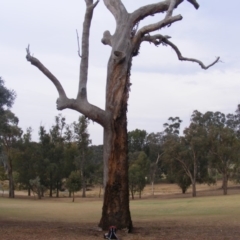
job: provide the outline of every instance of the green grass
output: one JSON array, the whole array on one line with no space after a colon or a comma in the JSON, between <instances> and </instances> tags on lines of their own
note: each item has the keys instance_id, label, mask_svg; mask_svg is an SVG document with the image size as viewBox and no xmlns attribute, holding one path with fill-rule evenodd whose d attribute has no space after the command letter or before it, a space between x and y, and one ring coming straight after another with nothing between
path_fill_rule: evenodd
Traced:
<instances>
[{"instance_id":1,"label":"green grass","mask_svg":"<svg viewBox=\"0 0 240 240\"><path fill-rule=\"evenodd\" d=\"M223 219L226 221L240 222L240 195L232 195L230 196L204 197L177 199L152 199L135 200L130 202L131 213L133 221L154 221L180 219L194 220L208 217L214 220ZM35 221L75 222L97 223L100 219L102 206L102 200L96 199L79 199L73 204L70 199L51 199L45 198L44 200L30 199L15 199L1 198L0 196L0 218L8 220Z\"/></svg>"},{"instance_id":2,"label":"green grass","mask_svg":"<svg viewBox=\"0 0 240 240\"><path fill-rule=\"evenodd\" d=\"M230 196L206 197L193 198L181 199L157 200L151 200L131 202L131 208L132 214L135 219L142 220L158 220L164 218L170 218L168 219L177 218L181 218L185 219L194 218L201 218L208 217L217 218L221 217L228 218L233 218L240 220L240 206L239 195L234 195Z\"/></svg>"},{"instance_id":3,"label":"green grass","mask_svg":"<svg viewBox=\"0 0 240 240\"><path fill-rule=\"evenodd\" d=\"M0 218L12 220L20 220L43 221L47 221L70 222L90 222L95 221L99 218L101 211L101 201L83 201L75 203L72 203L70 198L68 201L58 201L50 199L48 200L36 200L18 199L14 199L0 198Z\"/></svg>"}]
</instances>

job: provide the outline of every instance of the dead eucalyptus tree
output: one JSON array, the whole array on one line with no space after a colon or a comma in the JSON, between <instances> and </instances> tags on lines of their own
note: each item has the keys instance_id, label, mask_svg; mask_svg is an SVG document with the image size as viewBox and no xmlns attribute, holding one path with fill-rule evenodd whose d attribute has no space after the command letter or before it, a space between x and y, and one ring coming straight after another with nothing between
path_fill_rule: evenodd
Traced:
<instances>
[{"instance_id":1,"label":"dead eucalyptus tree","mask_svg":"<svg viewBox=\"0 0 240 240\"><path fill-rule=\"evenodd\" d=\"M132 228L132 224L129 206L128 172L127 147L127 108L130 86L130 80L131 66L133 57L138 55L141 43L146 42L153 43L155 46L164 45L170 46L176 53L180 61L189 61L198 63L203 69L207 69L219 61L219 57L211 65L205 66L202 62L196 59L183 57L177 46L169 40L169 37L159 34L154 34L154 32L183 19L181 15L173 15L174 9L184 2L184 0L166 0L144 6L137 9L131 13L128 12L121 0L103 0L106 7L114 16L116 23L116 29L112 35L108 30L103 33L102 43L110 46L112 50L109 59L107 69L105 109L101 109L94 105L88 102L87 93L88 69L89 47L89 35L91 22L94 10L99 1L85 0L86 6L86 10L83 25L81 47L81 55L79 85L77 96L75 99L68 98L59 80L36 58L31 55L29 45L27 49L27 60L45 74L52 82L55 86L59 94L57 101L57 109L61 110L69 108L78 111L102 126L104 130L104 180L105 190L102 217L99 224L101 228L106 229L111 225L115 225L119 228ZM166 13L161 21L142 27L138 29L140 21L148 17L160 13ZM197 9L200 5L194 0L186 0L190 3Z\"/></svg>"}]
</instances>

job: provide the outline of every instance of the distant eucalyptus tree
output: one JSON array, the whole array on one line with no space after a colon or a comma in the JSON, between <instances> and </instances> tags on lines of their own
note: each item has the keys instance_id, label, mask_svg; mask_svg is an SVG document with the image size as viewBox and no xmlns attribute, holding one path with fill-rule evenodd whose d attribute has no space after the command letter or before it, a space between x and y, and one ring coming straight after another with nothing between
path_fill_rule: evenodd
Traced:
<instances>
[{"instance_id":1,"label":"distant eucalyptus tree","mask_svg":"<svg viewBox=\"0 0 240 240\"><path fill-rule=\"evenodd\" d=\"M84 116L80 116L78 120L78 122L74 122L73 124L74 132L74 138L76 143L78 147L78 155L75 160L81 175L82 189L82 197L86 197L86 164L87 157L89 153L89 146L91 143L90 136L88 132L88 128L89 120Z\"/></svg>"}]
</instances>

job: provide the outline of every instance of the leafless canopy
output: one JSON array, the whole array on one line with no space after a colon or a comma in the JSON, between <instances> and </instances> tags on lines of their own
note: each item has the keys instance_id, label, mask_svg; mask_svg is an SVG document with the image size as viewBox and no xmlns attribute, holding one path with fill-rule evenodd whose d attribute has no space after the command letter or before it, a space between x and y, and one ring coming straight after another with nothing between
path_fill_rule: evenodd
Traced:
<instances>
[{"instance_id":1,"label":"leafless canopy","mask_svg":"<svg viewBox=\"0 0 240 240\"><path fill-rule=\"evenodd\" d=\"M174 9L184 2L184 0L167 0L156 3L143 6L131 13L128 13L121 0L103 0L104 4L114 17L118 26L124 25L130 28L131 43L133 47L132 56L137 55L141 43L145 41L152 43L157 47L161 44L169 46L175 51L179 60L195 62L199 64L203 69L207 69L219 61L219 56L210 64L206 66L199 60L192 58L183 57L177 46L169 40L170 36L164 36L160 34L152 34L152 33L183 19L181 15L173 15ZM66 94L59 80L36 58L31 55L29 45L27 48L27 60L49 78L55 86L59 94L59 98L57 100L57 109L62 110L68 108L78 111L105 127L108 121L109 115L106 111L95 106L89 103L87 97L88 64L89 50L89 36L91 23L94 9L98 5L99 1L93 2L93 0L85 0L86 6L86 10L83 25L81 47L81 58L79 80L79 86L77 96L75 99L69 99ZM111 46L116 57L117 58L124 59L124 53L116 49L115 43L118 36L112 35L108 30L103 33L102 43ZM145 18L159 13L165 13L164 17L161 21L142 27L138 29L139 22ZM196 0L186 0L197 9L200 7ZM80 56L80 48L78 52ZM122 38L126 37L124 34Z\"/></svg>"},{"instance_id":2,"label":"leafless canopy","mask_svg":"<svg viewBox=\"0 0 240 240\"><path fill-rule=\"evenodd\" d=\"M182 19L182 15L173 15L175 9L182 3L187 1L197 9L199 5L196 0L164 0L157 3L151 4L141 7L129 14L121 0L103 0L104 4L114 17L116 22L116 29L112 35L108 30L103 33L102 43L111 47L112 50L109 59L107 69L105 110L101 109L93 105L88 102L87 93L89 46L90 29L93 12L98 3L91 0L85 0L86 6L86 10L83 24L81 46L77 49L80 56L80 63L79 86L76 99L70 99L68 98L59 80L37 59L31 55L29 45L27 49L27 60L36 67L50 79L55 86L59 94L57 102L57 108L61 110L68 108L78 111L99 124L104 127L104 147L103 151L104 169L104 183L105 191L102 212L102 217L100 221L99 226L106 230L111 225L115 225L119 228L128 228L131 232L132 224L129 206L128 165L128 149L127 118L127 112L129 92L132 58L138 55L141 43L146 41L152 43L156 46L162 44L171 47L176 53L179 60L194 62L198 63L203 69L207 69L219 61L219 56L214 62L207 66L197 59L183 57L180 51L176 45L170 41L170 37L153 33ZM145 18L162 12L164 16L162 20L139 28L141 21Z\"/></svg>"}]
</instances>

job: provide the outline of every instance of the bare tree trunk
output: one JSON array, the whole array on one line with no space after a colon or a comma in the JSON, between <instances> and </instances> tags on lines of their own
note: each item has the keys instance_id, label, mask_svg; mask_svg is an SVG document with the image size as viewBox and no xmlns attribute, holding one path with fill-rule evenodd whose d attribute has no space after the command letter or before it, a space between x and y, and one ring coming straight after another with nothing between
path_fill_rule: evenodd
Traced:
<instances>
[{"instance_id":1,"label":"bare tree trunk","mask_svg":"<svg viewBox=\"0 0 240 240\"><path fill-rule=\"evenodd\" d=\"M134 200L134 191L132 189L131 192L132 200Z\"/></svg>"},{"instance_id":2,"label":"bare tree trunk","mask_svg":"<svg viewBox=\"0 0 240 240\"><path fill-rule=\"evenodd\" d=\"M154 182L153 180L151 186L152 184L152 196L154 196Z\"/></svg>"},{"instance_id":3,"label":"bare tree trunk","mask_svg":"<svg viewBox=\"0 0 240 240\"><path fill-rule=\"evenodd\" d=\"M9 173L9 198L14 198L15 197L14 188L14 183L12 173L9 172L8 175Z\"/></svg>"},{"instance_id":4,"label":"bare tree trunk","mask_svg":"<svg viewBox=\"0 0 240 240\"><path fill-rule=\"evenodd\" d=\"M59 189L60 185L58 180L57 182L56 191L56 198L59 198Z\"/></svg>"},{"instance_id":5,"label":"bare tree trunk","mask_svg":"<svg viewBox=\"0 0 240 240\"><path fill-rule=\"evenodd\" d=\"M50 185L50 190L49 197L52 197L52 189L53 191L52 182Z\"/></svg>"},{"instance_id":6,"label":"bare tree trunk","mask_svg":"<svg viewBox=\"0 0 240 240\"><path fill-rule=\"evenodd\" d=\"M9 198L13 198L15 197L14 188L14 182L12 172L12 164L9 156L8 158L8 170L9 186Z\"/></svg>"},{"instance_id":7,"label":"bare tree trunk","mask_svg":"<svg viewBox=\"0 0 240 240\"><path fill-rule=\"evenodd\" d=\"M85 198L86 196L86 187L85 174L84 170L85 166L85 150L83 149L79 150L81 151L80 169L81 178L82 184L82 198Z\"/></svg>"},{"instance_id":8,"label":"bare tree trunk","mask_svg":"<svg viewBox=\"0 0 240 240\"><path fill-rule=\"evenodd\" d=\"M86 183L84 178L83 177L82 191L82 197L85 198L86 196Z\"/></svg>"},{"instance_id":9,"label":"bare tree trunk","mask_svg":"<svg viewBox=\"0 0 240 240\"><path fill-rule=\"evenodd\" d=\"M193 166L194 170L193 168L193 172L192 187L192 197L196 197L196 185L197 171L197 162L196 155L194 152L194 157Z\"/></svg>"},{"instance_id":10,"label":"bare tree trunk","mask_svg":"<svg viewBox=\"0 0 240 240\"><path fill-rule=\"evenodd\" d=\"M40 188L41 197L44 197L44 189L42 185Z\"/></svg>"},{"instance_id":11,"label":"bare tree trunk","mask_svg":"<svg viewBox=\"0 0 240 240\"><path fill-rule=\"evenodd\" d=\"M116 225L119 229L126 228L132 229L132 222L130 214L129 203L128 169L128 152L127 117L127 104L129 95L130 81L130 73L132 58L132 50L130 49L131 45L126 41L121 42L120 38L124 38L124 34L121 28L117 29L119 41L117 44L118 49L113 49L108 65L108 70L106 96L106 111L110 116L110 122L104 129L104 180L105 186L104 201L101 219L99 225L102 229L107 229L112 225ZM116 51L120 48L123 52Z\"/></svg>"},{"instance_id":12,"label":"bare tree trunk","mask_svg":"<svg viewBox=\"0 0 240 240\"><path fill-rule=\"evenodd\" d=\"M99 226L103 229L108 229L112 225L116 225L119 229L124 228L132 229L132 224L129 207L129 200L128 177L128 170L127 147L127 139L126 118L126 114L123 118L122 116L115 121L114 120L113 127L114 133L109 133L112 137L112 141L103 145L107 147L111 146L111 152L110 157L108 160L108 179L106 184L104 196L104 200L102 212L102 217L100 221Z\"/></svg>"},{"instance_id":13,"label":"bare tree trunk","mask_svg":"<svg viewBox=\"0 0 240 240\"><path fill-rule=\"evenodd\" d=\"M154 167L152 175L152 196L154 196L154 183L157 169L157 165L159 161L161 155L163 155L163 152L160 156L159 152L158 155L156 162L154 163Z\"/></svg>"},{"instance_id":14,"label":"bare tree trunk","mask_svg":"<svg viewBox=\"0 0 240 240\"><path fill-rule=\"evenodd\" d=\"M28 187L28 196L31 196L31 189L32 188Z\"/></svg>"},{"instance_id":15,"label":"bare tree trunk","mask_svg":"<svg viewBox=\"0 0 240 240\"><path fill-rule=\"evenodd\" d=\"M82 186L82 198L85 198L86 196L86 183L84 173L83 167L84 163L82 162L85 160L82 160L81 172Z\"/></svg>"},{"instance_id":16,"label":"bare tree trunk","mask_svg":"<svg viewBox=\"0 0 240 240\"><path fill-rule=\"evenodd\" d=\"M228 185L228 177L227 173L224 173L223 176L223 194L226 195L227 195Z\"/></svg>"},{"instance_id":17,"label":"bare tree trunk","mask_svg":"<svg viewBox=\"0 0 240 240\"><path fill-rule=\"evenodd\" d=\"M37 187L37 191L38 199L41 199L42 195L41 187Z\"/></svg>"},{"instance_id":18,"label":"bare tree trunk","mask_svg":"<svg viewBox=\"0 0 240 240\"><path fill-rule=\"evenodd\" d=\"M195 179L192 184L192 197L196 197L196 184Z\"/></svg>"},{"instance_id":19,"label":"bare tree trunk","mask_svg":"<svg viewBox=\"0 0 240 240\"><path fill-rule=\"evenodd\" d=\"M101 197L101 193L102 185L100 183L99 195L99 199Z\"/></svg>"}]
</instances>

